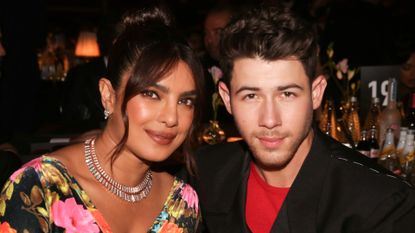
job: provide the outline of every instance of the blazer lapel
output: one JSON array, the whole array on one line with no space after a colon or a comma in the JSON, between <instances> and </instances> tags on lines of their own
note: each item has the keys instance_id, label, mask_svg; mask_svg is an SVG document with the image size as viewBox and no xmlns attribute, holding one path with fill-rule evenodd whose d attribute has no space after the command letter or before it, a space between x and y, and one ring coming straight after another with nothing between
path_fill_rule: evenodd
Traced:
<instances>
[{"instance_id":1,"label":"blazer lapel","mask_svg":"<svg viewBox=\"0 0 415 233\"><path fill-rule=\"evenodd\" d=\"M288 223L287 206L286 202L284 202L279 211L277 218L272 227L270 233L286 233L290 232Z\"/></svg>"},{"instance_id":2,"label":"blazer lapel","mask_svg":"<svg viewBox=\"0 0 415 233\"><path fill-rule=\"evenodd\" d=\"M242 179L238 188L235 199L234 204L230 212L229 219L228 224L229 222L228 228L227 226L228 231L226 232L245 233L249 233L251 232L247 226L246 222L246 218L245 211L246 203L247 183L249 175L249 165L251 161L251 158L248 152L246 152L244 157L245 157L243 165L243 169L241 175Z\"/></svg>"},{"instance_id":3,"label":"blazer lapel","mask_svg":"<svg viewBox=\"0 0 415 233\"><path fill-rule=\"evenodd\" d=\"M311 149L300 170L285 200L271 231L273 233L281 233L290 232L295 233L316 232L317 228L316 221L316 215L322 189L328 165L330 161L330 151L327 144L324 141L318 130L314 130L315 134Z\"/></svg>"}]
</instances>

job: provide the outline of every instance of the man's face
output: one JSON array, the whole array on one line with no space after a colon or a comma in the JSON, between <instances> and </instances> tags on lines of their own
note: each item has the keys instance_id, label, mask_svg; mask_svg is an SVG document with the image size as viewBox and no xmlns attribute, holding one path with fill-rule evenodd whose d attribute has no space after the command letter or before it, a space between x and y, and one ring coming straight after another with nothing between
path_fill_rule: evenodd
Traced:
<instances>
[{"instance_id":1,"label":"man's face","mask_svg":"<svg viewBox=\"0 0 415 233\"><path fill-rule=\"evenodd\" d=\"M222 12L213 12L208 15L205 20L204 27L204 44L206 49L211 57L216 60L219 60L219 45L220 33L221 31L226 25L229 21L231 16L229 12L224 11Z\"/></svg>"},{"instance_id":2,"label":"man's face","mask_svg":"<svg viewBox=\"0 0 415 233\"><path fill-rule=\"evenodd\" d=\"M272 61L266 61L259 58L243 58L235 61L229 90L222 81L219 87L220 93L229 112L233 115L238 128L242 136L249 146L255 159L262 167L270 169L280 169L286 166L296 155L305 156L311 147L312 136L311 129L313 110L319 107L326 83L323 77L316 78L310 86L310 82L300 61L296 59L291 59Z\"/></svg>"}]
</instances>

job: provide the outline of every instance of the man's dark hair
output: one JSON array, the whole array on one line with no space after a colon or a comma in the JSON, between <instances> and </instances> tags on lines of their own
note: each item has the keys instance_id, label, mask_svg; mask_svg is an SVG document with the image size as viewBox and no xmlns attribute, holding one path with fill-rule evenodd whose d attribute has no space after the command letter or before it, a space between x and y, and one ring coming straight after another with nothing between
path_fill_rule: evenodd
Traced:
<instances>
[{"instance_id":1,"label":"man's dark hair","mask_svg":"<svg viewBox=\"0 0 415 233\"><path fill-rule=\"evenodd\" d=\"M221 58L221 66L224 70L224 81L229 87L234 61L240 58L253 58L258 57L267 61L273 61L281 59L288 59L292 58L299 59L303 65L306 73L311 80L315 79L318 60L318 41L314 25L308 22L286 7L266 6L260 6L249 11L245 14L233 19L222 31L220 44Z\"/></svg>"}]
</instances>

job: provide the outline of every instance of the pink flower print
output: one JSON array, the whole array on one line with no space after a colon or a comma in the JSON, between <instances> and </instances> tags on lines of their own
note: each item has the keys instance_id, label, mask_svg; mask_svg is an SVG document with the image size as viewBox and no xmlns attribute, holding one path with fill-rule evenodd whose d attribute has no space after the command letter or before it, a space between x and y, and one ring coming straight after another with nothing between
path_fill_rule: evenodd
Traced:
<instances>
[{"instance_id":1,"label":"pink flower print","mask_svg":"<svg viewBox=\"0 0 415 233\"><path fill-rule=\"evenodd\" d=\"M64 228L66 233L75 233L79 232L88 233L92 233L99 232L99 228L95 223L94 219L92 215L88 210L84 209L82 205L77 205L75 200L72 196L72 198L66 199L65 202L59 200L53 203L52 207L52 215L55 225Z\"/></svg>"},{"instance_id":2,"label":"pink flower print","mask_svg":"<svg viewBox=\"0 0 415 233\"><path fill-rule=\"evenodd\" d=\"M21 174L26 168L31 167L35 169L37 172L40 169L41 165L42 156L38 158L34 159L25 164L19 169L14 172L10 177L10 179L13 183L16 180L17 176Z\"/></svg>"},{"instance_id":3,"label":"pink flower print","mask_svg":"<svg viewBox=\"0 0 415 233\"><path fill-rule=\"evenodd\" d=\"M161 230L157 233L183 233L183 229L178 227L179 226L172 222L165 221L160 229Z\"/></svg>"},{"instance_id":4,"label":"pink flower print","mask_svg":"<svg viewBox=\"0 0 415 233\"><path fill-rule=\"evenodd\" d=\"M193 208L196 210L196 215L198 212L198 204L199 202L198 197L196 193L192 187L190 185L186 184L181 191L180 194L181 195L183 200L187 203L188 207Z\"/></svg>"},{"instance_id":5,"label":"pink flower print","mask_svg":"<svg viewBox=\"0 0 415 233\"><path fill-rule=\"evenodd\" d=\"M0 224L0 233L16 233L17 231L10 226L8 222L3 222L5 223Z\"/></svg>"}]
</instances>

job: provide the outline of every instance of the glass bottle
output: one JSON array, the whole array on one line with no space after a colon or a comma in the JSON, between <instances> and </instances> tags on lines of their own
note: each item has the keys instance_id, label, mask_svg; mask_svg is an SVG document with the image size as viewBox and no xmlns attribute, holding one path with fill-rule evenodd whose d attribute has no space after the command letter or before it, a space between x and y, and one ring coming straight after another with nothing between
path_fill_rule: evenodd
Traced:
<instances>
[{"instance_id":1,"label":"glass bottle","mask_svg":"<svg viewBox=\"0 0 415 233\"><path fill-rule=\"evenodd\" d=\"M393 129L395 140L398 140L399 136L401 120L401 116L399 111L397 107L397 82L395 78L391 78L387 81L389 82L388 88L387 105L382 111L379 118L379 126L380 130L379 135L379 141L382 145L385 139L386 130L389 128Z\"/></svg>"},{"instance_id":2,"label":"glass bottle","mask_svg":"<svg viewBox=\"0 0 415 233\"><path fill-rule=\"evenodd\" d=\"M374 129L379 130L379 117L381 110L380 106L380 102L379 98L375 97L373 97L371 101L371 105L370 105L368 113L366 117L364 125L364 129L368 130L368 131L373 128Z\"/></svg>"},{"instance_id":3,"label":"glass bottle","mask_svg":"<svg viewBox=\"0 0 415 233\"><path fill-rule=\"evenodd\" d=\"M394 133L392 128L388 128L386 132L384 143L381 150L380 155L378 162L381 165L392 172L397 175L401 175L401 169L400 164L396 155L396 149L394 141Z\"/></svg>"},{"instance_id":4,"label":"glass bottle","mask_svg":"<svg viewBox=\"0 0 415 233\"><path fill-rule=\"evenodd\" d=\"M402 155L405 145L407 137L408 128L404 127L401 127L399 139L396 149L397 150L396 153L398 158L400 159Z\"/></svg>"},{"instance_id":5,"label":"glass bottle","mask_svg":"<svg viewBox=\"0 0 415 233\"><path fill-rule=\"evenodd\" d=\"M412 93L411 104L411 106L408 112L407 117L406 119L408 128L414 130L415 128L415 93Z\"/></svg>"},{"instance_id":6,"label":"glass bottle","mask_svg":"<svg viewBox=\"0 0 415 233\"><path fill-rule=\"evenodd\" d=\"M411 178L412 174L414 170L415 147L414 144L414 134L407 134L405 147L402 153L402 155L399 159L402 168L403 176L403 177L407 178Z\"/></svg>"},{"instance_id":7,"label":"glass bottle","mask_svg":"<svg viewBox=\"0 0 415 233\"><path fill-rule=\"evenodd\" d=\"M360 120L358 112L358 105L357 98L353 96L350 99L349 114L348 112L347 119L347 126L354 142L356 144L355 145L359 142L360 136Z\"/></svg>"},{"instance_id":8,"label":"glass bottle","mask_svg":"<svg viewBox=\"0 0 415 233\"><path fill-rule=\"evenodd\" d=\"M328 100L327 105L327 119L324 132L328 135L337 140L339 140L337 133L337 124L336 111L334 106L334 102L332 100Z\"/></svg>"},{"instance_id":9,"label":"glass bottle","mask_svg":"<svg viewBox=\"0 0 415 233\"><path fill-rule=\"evenodd\" d=\"M379 157L379 149L380 147L378 142L377 137L378 134L376 129L370 129L369 134L369 140L368 138L370 150L369 157L373 160L377 161Z\"/></svg>"},{"instance_id":10,"label":"glass bottle","mask_svg":"<svg viewBox=\"0 0 415 233\"><path fill-rule=\"evenodd\" d=\"M326 100L322 109L320 117L322 119L316 119L317 122L318 120L319 127L322 132L328 135L329 135L328 126L330 126L326 124L328 124L329 113L328 115L328 109L329 101L331 100Z\"/></svg>"},{"instance_id":11,"label":"glass bottle","mask_svg":"<svg viewBox=\"0 0 415 233\"><path fill-rule=\"evenodd\" d=\"M368 157L370 157L370 147L369 142L367 136L367 132L366 130L362 130L361 132L361 136L359 141L356 147L356 150L360 152L362 154Z\"/></svg>"},{"instance_id":12,"label":"glass bottle","mask_svg":"<svg viewBox=\"0 0 415 233\"><path fill-rule=\"evenodd\" d=\"M406 118L406 114L404 109L404 105L402 101L397 101L397 108L400 114L402 120L405 120Z\"/></svg>"}]
</instances>

